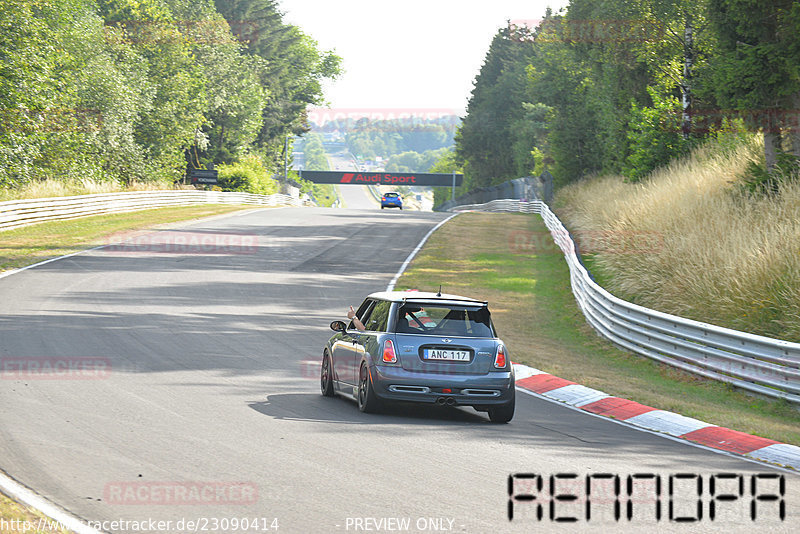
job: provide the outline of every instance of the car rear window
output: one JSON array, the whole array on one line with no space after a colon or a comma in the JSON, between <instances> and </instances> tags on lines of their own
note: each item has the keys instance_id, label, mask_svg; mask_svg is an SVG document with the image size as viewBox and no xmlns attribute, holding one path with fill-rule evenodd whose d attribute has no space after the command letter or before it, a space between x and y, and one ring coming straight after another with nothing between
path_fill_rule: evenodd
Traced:
<instances>
[{"instance_id":1,"label":"car rear window","mask_svg":"<svg viewBox=\"0 0 800 534\"><path fill-rule=\"evenodd\" d=\"M440 304L404 304L399 309L396 329L396 333L406 333L450 336L473 337L495 337L489 310L483 306L452 306Z\"/></svg>"},{"instance_id":2,"label":"car rear window","mask_svg":"<svg viewBox=\"0 0 800 534\"><path fill-rule=\"evenodd\" d=\"M384 196L388 198L395 198L399 196L397 193L386 193Z\"/></svg>"}]
</instances>

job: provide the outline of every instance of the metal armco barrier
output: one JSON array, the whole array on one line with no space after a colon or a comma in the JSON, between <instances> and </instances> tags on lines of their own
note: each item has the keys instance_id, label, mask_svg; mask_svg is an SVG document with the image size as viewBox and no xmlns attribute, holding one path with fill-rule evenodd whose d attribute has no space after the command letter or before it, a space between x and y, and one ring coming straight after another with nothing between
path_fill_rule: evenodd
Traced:
<instances>
[{"instance_id":1,"label":"metal armco barrier","mask_svg":"<svg viewBox=\"0 0 800 534\"><path fill-rule=\"evenodd\" d=\"M509 199L523 199L544 198L538 191L539 178L526 177L508 181L494 186L476 189L458 197L454 200L449 200L444 202L435 209L438 211L450 211L467 204L476 204L487 203L494 200Z\"/></svg>"},{"instance_id":2,"label":"metal armco barrier","mask_svg":"<svg viewBox=\"0 0 800 534\"><path fill-rule=\"evenodd\" d=\"M0 231L6 230L44 221L77 218L86 216L139 210L163 207L205 204L243 204L259 206L301 206L303 202L290 196L281 194L265 195L231 192L177 190L166 190L164 191L150 191L84 195L0 202Z\"/></svg>"},{"instance_id":3,"label":"metal armco barrier","mask_svg":"<svg viewBox=\"0 0 800 534\"><path fill-rule=\"evenodd\" d=\"M502 200L495 200L482 204L468 204L452 207L447 211L456 212L471 211L508 212L539 213L538 201L529 201L514 199L504 199Z\"/></svg>"},{"instance_id":4,"label":"metal armco barrier","mask_svg":"<svg viewBox=\"0 0 800 534\"><path fill-rule=\"evenodd\" d=\"M496 200L485 204L453 207L449 211L539 212L556 243L563 252L569 267L572 291L588 322L603 336L624 349L704 377L725 382L748 391L800 404L800 344L734 330L679 317L642 307L615 297L594 282L578 258L573 240L559 219L543 201Z\"/></svg>"}]
</instances>

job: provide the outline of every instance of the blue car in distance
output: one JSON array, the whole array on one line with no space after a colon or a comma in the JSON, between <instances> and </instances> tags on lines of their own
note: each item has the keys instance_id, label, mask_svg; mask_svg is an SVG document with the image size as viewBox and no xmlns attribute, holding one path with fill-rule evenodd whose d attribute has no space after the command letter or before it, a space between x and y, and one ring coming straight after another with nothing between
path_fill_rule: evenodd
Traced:
<instances>
[{"instance_id":1,"label":"blue car in distance","mask_svg":"<svg viewBox=\"0 0 800 534\"><path fill-rule=\"evenodd\" d=\"M486 412L493 423L505 423L513 419L515 404L515 376L508 349L496 335L487 303L461 296L411 291L376 292L368 296L355 312L360 324L354 321L333 321L330 328L336 332L324 347L321 371L321 389L324 396L341 395L354 398L362 412L377 412L388 403L403 402L434 404L442 406L469 406L479 411Z\"/></svg>"},{"instance_id":2,"label":"blue car in distance","mask_svg":"<svg viewBox=\"0 0 800 534\"><path fill-rule=\"evenodd\" d=\"M402 198L398 193L394 192L390 192L382 195L381 202L381 209L388 207L396 207L402 210L403 208L403 203Z\"/></svg>"}]
</instances>

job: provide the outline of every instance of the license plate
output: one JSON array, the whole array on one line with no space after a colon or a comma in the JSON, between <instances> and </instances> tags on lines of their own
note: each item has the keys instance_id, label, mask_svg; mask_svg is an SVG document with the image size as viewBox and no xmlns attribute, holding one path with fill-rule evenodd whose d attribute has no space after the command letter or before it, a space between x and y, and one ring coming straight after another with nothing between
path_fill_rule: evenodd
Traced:
<instances>
[{"instance_id":1,"label":"license plate","mask_svg":"<svg viewBox=\"0 0 800 534\"><path fill-rule=\"evenodd\" d=\"M423 354L425 359L432 360L455 361L470 361L470 351L456 350L430 349L425 349Z\"/></svg>"}]
</instances>

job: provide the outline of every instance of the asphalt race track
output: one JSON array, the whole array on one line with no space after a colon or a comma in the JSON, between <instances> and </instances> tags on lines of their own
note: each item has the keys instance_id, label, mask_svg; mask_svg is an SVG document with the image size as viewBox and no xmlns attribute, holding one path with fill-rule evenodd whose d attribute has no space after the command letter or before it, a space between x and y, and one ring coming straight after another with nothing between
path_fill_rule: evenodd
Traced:
<instances>
[{"instance_id":1,"label":"asphalt race track","mask_svg":"<svg viewBox=\"0 0 800 534\"><path fill-rule=\"evenodd\" d=\"M360 209L380 209L379 203L371 198L370 194L366 187L362 186L345 185L343 186L339 186L339 192L347 208Z\"/></svg>"},{"instance_id":2,"label":"asphalt race track","mask_svg":"<svg viewBox=\"0 0 800 534\"><path fill-rule=\"evenodd\" d=\"M383 290L411 250L444 215L437 213L308 209L268 209L247 212L138 236L134 245L97 250L21 272L0 280L0 357L6 362L104 362L105 371L46 379L32 371L4 371L0 381L0 470L87 521L171 521L166 529L143 530L141 524L117 524L114 532L271 532L276 518L279 532L544 532L673 531L677 532L796 531L799 516L798 475L656 436L518 392L516 418L508 425L491 425L486 416L468 409L397 407L382 415L360 414L354 401L320 396L316 365L332 321L372 291ZM585 498L550 508L542 492L536 502L516 502L514 521L508 519L508 476L513 473L542 473L546 490L550 474L592 474L660 474L663 478L661 520L654 520L655 503L638 506L633 520L612 521L613 493L592 492L592 518L585 519ZM701 522L669 522L667 481L672 473L702 476ZM714 473L740 474L745 490L741 497L719 504L715 521L710 519L709 481ZM785 521L778 520L778 501L757 500L758 521L750 520L752 479L766 492L773 480L754 479L754 473L786 477ZM696 478L675 479L674 518L695 515ZM534 485L514 483L515 494L539 492ZM554 522L550 515L580 517L577 523ZM542 520L535 517L536 503L544 503ZM191 245L202 238L215 246ZM257 523L244 530L242 519Z\"/></svg>"}]
</instances>

